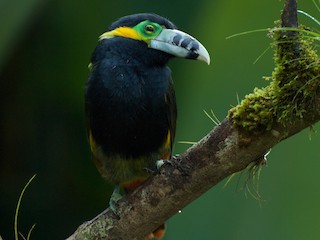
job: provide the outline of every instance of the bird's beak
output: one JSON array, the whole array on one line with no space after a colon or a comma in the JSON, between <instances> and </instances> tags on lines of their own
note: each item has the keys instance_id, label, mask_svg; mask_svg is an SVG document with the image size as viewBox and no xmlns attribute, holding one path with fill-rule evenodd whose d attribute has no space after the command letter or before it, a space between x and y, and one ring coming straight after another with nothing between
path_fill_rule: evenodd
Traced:
<instances>
[{"instance_id":1,"label":"bird's beak","mask_svg":"<svg viewBox=\"0 0 320 240\"><path fill-rule=\"evenodd\" d=\"M208 52L206 49L198 40L184 32L174 29L163 29L158 36L150 41L150 47L173 55L179 57L200 60L206 62L209 66L210 62L210 57Z\"/></svg>"}]
</instances>

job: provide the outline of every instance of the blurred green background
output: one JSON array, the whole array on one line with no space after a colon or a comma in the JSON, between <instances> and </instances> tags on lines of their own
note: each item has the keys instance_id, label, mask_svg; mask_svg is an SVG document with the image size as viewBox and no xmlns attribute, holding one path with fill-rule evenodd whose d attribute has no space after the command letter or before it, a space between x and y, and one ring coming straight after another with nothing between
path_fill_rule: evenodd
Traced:
<instances>
[{"instance_id":1,"label":"blurred green background","mask_svg":"<svg viewBox=\"0 0 320 240\"><path fill-rule=\"evenodd\" d=\"M251 34L227 40L226 36L249 30L270 27L279 17L284 1L274 0L270 1L228 0L177 1L123 0L68 1L14 0L0 0L0 7L0 107L1 144L0 150L0 234L5 240L13 239L13 220L16 203L23 186L35 172L38 176L27 190L20 209L19 229L25 236L33 223L37 224L31 239L65 239L83 222L92 218L106 207L113 187L101 179L91 160L85 133L83 105L83 94L88 71L87 66L98 37L110 23L122 16L139 12L155 12L172 20L178 27L199 39L211 54L212 63L209 67L202 63L179 59L170 62L175 82L179 114L176 141L197 141L213 128L213 124L203 112L213 110L221 120L226 116L229 108L237 103L237 93L241 99L255 87L268 84L261 77L270 75L273 68L273 53L271 49L254 65L255 59L272 43L265 33ZM320 193L318 184L320 167L319 134L306 130L276 146L268 157L268 166L263 169L259 186L264 201L259 202L241 190L243 184L238 177L225 189L222 182L169 220L166 239L202 240L213 239L320 239ZM299 1L299 7L316 17L320 16L311 0ZM189 145L176 143L175 153L183 152ZM319 29L309 20L300 15L300 21Z\"/></svg>"}]
</instances>

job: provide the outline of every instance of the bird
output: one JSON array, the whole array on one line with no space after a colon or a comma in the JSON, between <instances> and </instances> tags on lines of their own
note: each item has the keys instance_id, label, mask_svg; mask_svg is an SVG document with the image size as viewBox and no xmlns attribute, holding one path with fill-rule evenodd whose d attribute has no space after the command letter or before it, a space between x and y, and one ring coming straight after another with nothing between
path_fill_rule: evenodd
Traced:
<instances>
[{"instance_id":1,"label":"bird","mask_svg":"<svg viewBox=\"0 0 320 240\"><path fill-rule=\"evenodd\" d=\"M110 207L119 197L119 188L123 188L125 193L131 192L143 183L152 174L147 170L154 169L158 160L171 160L176 129L177 110L175 92L170 69L167 65L168 61L175 57L198 60L210 63L210 56L205 47L196 39L190 35L178 29L170 20L153 13L138 13L119 18L109 26L107 30L100 35L98 43L93 52L89 66L90 71L85 90L85 108L87 133L93 159L98 170L103 178L115 185L115 189L110 199ZM162 239L165 232L165 225L163 224L147 235L145 239Z\"/></svg>"}]
</instances>

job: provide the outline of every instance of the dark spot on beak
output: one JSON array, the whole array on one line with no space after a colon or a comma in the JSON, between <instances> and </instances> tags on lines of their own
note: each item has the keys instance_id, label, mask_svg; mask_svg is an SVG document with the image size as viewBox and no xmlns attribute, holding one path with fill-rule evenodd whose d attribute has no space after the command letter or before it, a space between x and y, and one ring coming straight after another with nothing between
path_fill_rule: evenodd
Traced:
<instances>
[{"instance_id":1,"label":"dark spot on beak","mask_svg":"<svg viewBox=\"0 0 320 240\"><path fill-rule=\"evenodd\" d=\"M173 39L173 41L174 45L179 46L181 39L182 38L181 35L176 35Z\"/></svg>"},{"instance_id":2,"label":"dark spot on beak","mask_svg":"<svg viewBox=\"0 0 320 240\"><path fill-rule=\"evenodd\" d=\"M191 47L190 51L195 51L199 49L199 44L197 42L193 42Z\"/></svg>"},{"instance_id":3,"label":"dark spot on beak","mask_svg":"<svg viewBox=\"0 0 320 240\"><path fill-rule=\"evenodd\" d=\"M181 47L188 49L187 47L192 40L193 39L187 38L185 39L181 42Z\"/></svg>"},{"instance_id":4,"label":"dark spot on beak","mask_svg":"<svg viewBox=\"0 0 320 240\"><path fill-rule=\"evenodd\" d=\"M187 57L189 59L194 59L198 58L199 54L198 55L197 50L199 50L199 44L191 39L189 40L192 40L188 42L190 43L191 41L191 44L190 44L185 48L189 50Z\"/></svg>"},{"instance_id":5,"label":"dark spot on beak","mask_svg":"<svg viewBox=\"0 0 320 240\"><path fill-rule=\"evenodd\" d=\"M186 58L189 59L196 59L199 55L199 54L193 51L190 51L187 56Z\"/></svg>"}]
</instances>

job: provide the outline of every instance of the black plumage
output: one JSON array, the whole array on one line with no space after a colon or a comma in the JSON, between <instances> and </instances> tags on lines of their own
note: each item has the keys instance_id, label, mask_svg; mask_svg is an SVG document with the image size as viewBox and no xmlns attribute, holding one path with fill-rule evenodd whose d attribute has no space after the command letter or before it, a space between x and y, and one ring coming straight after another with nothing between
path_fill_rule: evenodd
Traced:
<instances>
[{"instance_id":1,"label":"black plumage","mask_svg":"<svg viewBox=\"0 0 320 240\"><path fill-rule=\"evenodd\" d=\"M135 189L150 175L150 170L155 168L157 160L171 158L176 128L177 108L171 72L167 64L172 57L179 57L202 60L209 64L210 60L209 54L202 44L190 35L176 29L175 25L163 17L153 14L137 14L126 16L111 24L107 32L101 35L99 42L92 55L90 66L91 71L87 82L85 94L85 105L88 136L94 161L101 175L109 181L124 188L127 192ZM163 237L165 229L164 223L148 235L147 239L155 238L159 239ZM118 187L116 187L110 203L112 209L113 199L118 198Z\"/></svg>"},{"instance_id":2,"label":"black plumage","mask_svg":"<svg viewBox=\"0 0 320 240\"><path fill-rule=\"evenodd\" d=\"M176 115L176 103L170 69L166 65L168 61L173 55L149 48L145 42L121 37L101 40L93 53L91 61L92 67L86 89L85 99L88 128L96 144L102 148L104 159L95 159L99 161L107 161L106 167L113 171L132 171L128 168L113 169L111 161L123 161L125 166L125 161L144 161L147 165L143 168L154 168L156 160L162 159L164 145L167 140L168 131L170 131L170 148L166 150L170 157L173 140L175 135ZM172 23L155 15L147 14L126 17L111 25L110 30L122 26L132 26L145 19L158 22L168 27L175 27ZM108 179L117 184L130 181L130 177L144 177L147 173L145 169L132 174L126 173L107 173L109 169L100 169Z\"/></svg>"}]
</instances>

